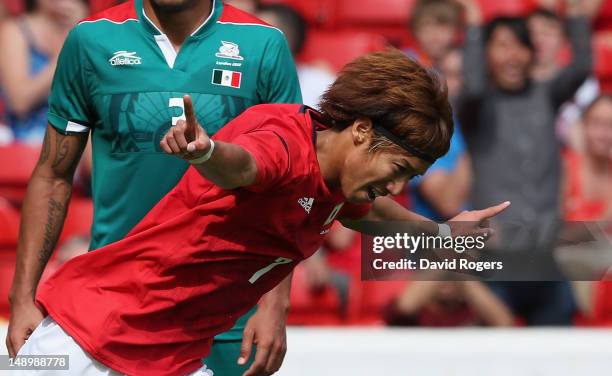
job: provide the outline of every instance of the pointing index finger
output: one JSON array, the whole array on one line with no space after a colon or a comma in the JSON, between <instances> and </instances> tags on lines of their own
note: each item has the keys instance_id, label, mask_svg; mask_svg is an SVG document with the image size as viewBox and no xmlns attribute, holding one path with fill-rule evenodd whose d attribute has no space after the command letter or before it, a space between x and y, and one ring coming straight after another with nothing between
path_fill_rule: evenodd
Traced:
<instances>
[{"instance_id":1,"label":"pointing index finger","mask_svg":"<svg viewBox=\"0 0 612 376\"><path fill-rule=\"evenodd\" d=\"M509 206L510 206L510 201L506 201L502 203L485 209L480 210L479 213L482 217L481 220L487 219L495 216L503 211Z\"/></svg>"},{"instance_id":2,"label":"pointing index finger","mask_svg":"<svg viewBox=\"0 0 612 376\"><path fill-rule=\"evenodd\" d=\"M184 105L184 109L187 126L187 128L190 132L195 138L195 130L197 127L197 118L196 118L192 100L188 94L183 97Z\"/></svg>"}]
</instances>

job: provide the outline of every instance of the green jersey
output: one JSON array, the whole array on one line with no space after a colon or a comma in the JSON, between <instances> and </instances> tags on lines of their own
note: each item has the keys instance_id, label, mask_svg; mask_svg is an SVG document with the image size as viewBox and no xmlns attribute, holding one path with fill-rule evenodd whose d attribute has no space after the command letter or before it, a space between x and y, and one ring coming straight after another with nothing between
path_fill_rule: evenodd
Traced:
<instances>
[{"instance_id":1,"label":"green jersey","mask_svg":"<svg viewBox=\"0 0 612 376\"><path fill-rule=\"evenodd\" d=\"M60 55L49 101L48 122L62 133L91 132L93 156L92 189L94 209L91 250L123 238L167 192L177 183L188 167L187 163L176 157L165 155L158 144L171 126L184 117L182 96L188 93L192 97L198 120L210 135L250 106L261 103L301 103L301 98L295 66L285 39L279 30L242 11L214 0L211 14L199 28L189 36L177 53L166 35L160 31L144 12L141 0L131 0L83 21L70 32Z\"/></svg>"}]
</instances>

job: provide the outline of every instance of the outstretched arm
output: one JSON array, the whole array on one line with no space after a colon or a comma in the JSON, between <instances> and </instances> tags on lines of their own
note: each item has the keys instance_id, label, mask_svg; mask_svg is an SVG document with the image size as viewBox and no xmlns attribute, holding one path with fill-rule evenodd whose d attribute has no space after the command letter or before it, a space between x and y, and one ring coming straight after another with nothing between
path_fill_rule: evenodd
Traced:
<instances>
[{"instance_id":1,"label":"outstretched arm","mask_svg":"<svg viewBox=\"0 0 612 376\"><path fill-rule=\"evenodd\" d=\"M405 208L390 198L386 197L379 197L374 202L370 211L363 217L357 220L342 220L343 226L362 232L366 232L368 225L372 222L389 221L404 222L410 227L407 229L416 234L443 235L441 230L438 224ZM507 208L511 203L507 201L505 202L482 210L464 211L450 220L446 224L450 226L452 236L479 233L490 233L491 231L488 227L488 219L497 215Z\"/></svg>"},{"instance_id":2,"label":"outstretched arm","mask_svg":"<svg viewBox=\"0 0 612 376\"><path fill-rule=\"evenodd\" d=\"M455 106L457 115L463 125L467 127L471 127L477 125L478 121L477 116L488 85L488 73L486 61L484 41L484 29L482 23L482 16L478 2L475 0L456 0L464 8L466 21L465 42L462 67L463 73L463 84Z\"/></svg>"},{"instance_id":3,"label":"outstretched arm","mask_svg":"<svg viewBox=\"0 0 612 376\"><path fill-rule=\"evenodd\" d=\"M571 62L552 80L550 91L555 106L559 106L574 96L576 92L584 82L592 73L593 59L592 55L590 26L588 18L588 11L582 1L567 1L567 13L569 17L567 21L567 30L573 53Z\"/></svg>"}]
</instances>

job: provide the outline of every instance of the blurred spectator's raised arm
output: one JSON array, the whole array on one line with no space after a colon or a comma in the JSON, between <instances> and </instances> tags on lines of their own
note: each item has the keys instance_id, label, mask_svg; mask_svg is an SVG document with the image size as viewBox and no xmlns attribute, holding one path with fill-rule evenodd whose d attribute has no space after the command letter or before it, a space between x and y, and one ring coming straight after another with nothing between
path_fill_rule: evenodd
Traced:
<instances>
[{"instance_id":1,"label":"blurred spectator's raised arm","mask_svg":"<svg viewBox=\"0 0 612 376\"><path fill-rule=\"evenodd\" d=\"M475 114L474 107L477 106L485 91L487 83L487 71L485 54L481 12L477 3L473 0L457 0L463 5L465 12L467 25L466 36L463 58L463 86L457 102L457 112L464 126L469 126L475 123L474 119L468 119L464 117L469 114Z\"/></svg>"},{"instance_id":2,"label":"blurred spectator's raised arm","mask_svg":"<svg viewBox=\"0 0 612 376\"><path fill-rule=\"evenodd\" d=\"M487 326L512 326L514 323L514 318L512 313L508 307L497 297L492 293L488 287L479 281L462 281L466 301L474 311L482 323Z\"/></svg>"},{"instance_id":3,"label":"blurred spectator's raised arm","mask_svg":"<svg viewBox=\"0 0 612 376\"><path fill-rule=\"evenodd\" d=\"M587 11L580 1L568 1L568 6L567 10L569 18L567 21L567 28L572 50L572 59L569 65L562 70L552 81L551 86L551 93L553 97L554 105L558 107L566 101L572 99L576 91L592 73L593 60L592 55L590 25L587 15Z\"/></svg>"}]
</instances>

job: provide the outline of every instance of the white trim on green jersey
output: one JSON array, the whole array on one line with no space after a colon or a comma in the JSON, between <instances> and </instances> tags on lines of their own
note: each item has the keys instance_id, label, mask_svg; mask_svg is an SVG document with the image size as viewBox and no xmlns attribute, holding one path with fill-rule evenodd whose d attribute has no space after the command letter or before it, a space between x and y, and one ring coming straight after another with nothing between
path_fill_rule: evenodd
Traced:
<instances>
[{"instance_id":1,"label":"white trim on green jersey","mask_svg":"<svg viewBox=\"0 0 612 376\"><path fill-rule=\"evenodd\" d=\"M101 19L91 20L85 20L78 23L78 25L89 23L96 23L100 21L107 21L111 23L119 25L119 24L123 24L127 22L132 21L139 22L139 19L135 18L131 18L121 21L114 21L107 18L99 18Z\"/></svg>"},{"instance_id":2,"label":"white trim on green jersey","mask_svg":"<svg viewBox=\"0 0 612 376\"><path fill-rule=\"evenodd\" d=\"M205 20L195 31L190 34L190 36L193 36L199 32L202 27L204 27L213 16L214 11L215 7L216 4L214 3L218 0L213 0L210 14L209 15Z\"/></svg>"},{"instance_id":3,"label":"white trim on green jersey","mask_svg":"<svg viewBox=\"0 0 612 376\"><path fill-rule=\"evenodd\" d=\"M256 26L269 28L274 29L281 33L283 35L284 35L283 31L276 27L269 25L260 24L252 23L233 22L221 21L217 21L218 24L239 25L237 26Z\"/></svg>"},{"instance_id":4,"label":"white trim on green jersey","mask_svg":"<svg viewBox=\"0 0 612 376\"><path fill-rule=\"evenodd\" d=\"M69 121L67 121L66 130L66 132L86 133L91 129L88 127L75 122Z\"/></svg>"}]
</instances>

